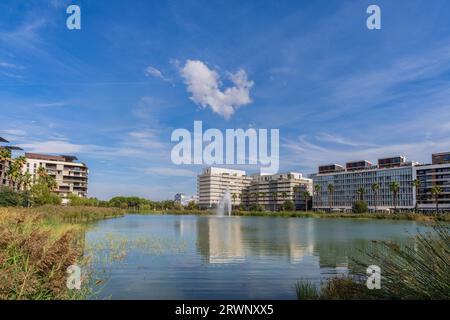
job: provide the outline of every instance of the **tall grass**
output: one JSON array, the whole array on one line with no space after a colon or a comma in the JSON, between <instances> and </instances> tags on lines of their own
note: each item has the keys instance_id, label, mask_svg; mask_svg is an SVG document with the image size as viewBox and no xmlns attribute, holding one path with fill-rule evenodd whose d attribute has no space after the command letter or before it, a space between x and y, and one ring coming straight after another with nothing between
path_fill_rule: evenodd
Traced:
<instances>
[{"instance_id":1,"label":"tall grass","mask_svg":"<svg viewBox=\"0 0 450 320\"><path fill-rule=\"evenodd\" d=\"M301 281L296 284L296 291L298 299L305 299L314 298L315 289L317 293L316 299L340 299L344 300L353 299L400 299L411 300L450 299L450 247L449 224L437 223L433 228L432 232L423 233L419 232L413 238L411 242L402 245L386 241L377 242L367 251L363 253L363 258L355 261L357 266L351 277L340 278L338 277L329 279L319 288L314 287L311 283ZM366 269L371 263L381 267L381 290L368 290L365 282L367 278Z\"/></svg>"},{"instance_id":2,"label":"tall grass","mask_svg":"<svg viewBox=\"0 0 450 320\"><path fill-rule=\"evenodd\" d=\"M433 231L424 233L420 232L414 237L412 241L404 245L400 245L393 242L378 242L371 251L367 252L365 261L370 261L374 264L378 264L381 268L382 282L380 293L387 299L450 299L450 241L449 230L450 228L448 224L438 223L433 227ZM365 264L360 261L356 261L361 266Z\"/></svg>"},{"instance_id":3,"label":"tall grass","mask_svg":"<svg viewBox=\"0 0 450 320\"><path fill-rule=\"evenodd\" d=\"M107 208L86 208L51 206L45 206L31 209L21 208L0 208L0 299L82 299L88 297L90 293L89 286L84 286L82 290L68 290L66 286L67 276L66 270L72 264L84 265L86 261L83 261L84 238L83 233L84 228L80 223L117 216L124 214L117 209Z\"/></svg>"}]
</instances>

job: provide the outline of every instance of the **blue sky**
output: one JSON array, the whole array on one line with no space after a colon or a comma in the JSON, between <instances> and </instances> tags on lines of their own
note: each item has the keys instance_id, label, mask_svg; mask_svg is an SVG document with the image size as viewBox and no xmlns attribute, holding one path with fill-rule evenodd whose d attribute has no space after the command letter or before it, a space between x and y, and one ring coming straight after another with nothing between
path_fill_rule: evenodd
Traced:
<instances>
[{"instance_id":1,"label":"blue sky","mask_svg":"<svg viewBox=\"0 0 450 320\"><path fill-rule=\"evenodd\" d=\"M319 164L359 159L375 160L379 157L402 154L414 161L429 162L432 152L450 151L450 1L341 1L154 1L142 0L124 1L3 0L0 6L0 135L28 151L50 153L74 154L90 167L89 195L105 199L118 194L137 195L155 199L172 198L175 192L195 193L198 166L175 166L170 162L171 132L178 127L192 130L194 120L202 120L205 128L280 128L280 171L314 172ZM68 30L65 23L68 4L80 4L82 17L82 30ZM379 4L382 14L382 30L366 29L366 9L369 4ZM199 71L206 71L206 81L216 81L217 88L205 93L195 87ZM225 97L232 109L224 107L220 98Z\"/></svg>"}]
</instances>

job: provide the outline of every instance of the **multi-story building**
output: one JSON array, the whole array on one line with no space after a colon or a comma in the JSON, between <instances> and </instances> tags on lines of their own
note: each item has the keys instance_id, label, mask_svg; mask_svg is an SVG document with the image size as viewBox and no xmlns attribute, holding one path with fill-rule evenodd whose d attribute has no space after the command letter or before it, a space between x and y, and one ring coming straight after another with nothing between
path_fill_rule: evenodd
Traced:
<instances>
[{"instance_id":1,"label":"multi-story building","mask_svg":"<svg viewBox=\"0 0 450 320\"><path fill-rule=\"evenodd\" d=\"M204 170L202 174L198 175L197 184L197 190L199 205L202 208L210 208L218 206L219 203L226 191L228 189L232 197L233 205L241 205L241 200L242 190L247 188L251 182L251 178L245 174L245 171L213 167L209 167Z\"/></svg>"},{"instance_id":2,"label":"multi-story building","mask_svg":"<svg viewBox=\"0 0 450 320\"><path fill-rule=\"evenodd\" d=\"M312 179L304 178L301 173L290 172L288 173L282 173L271 175L261 175L257 174L252 176L252 180L248 189L248 193L245 199L248 205L256 204L262 206L264 210L277 211L283 204L287 200L293 201L297 210L306 209L304 193L302 192L307 191L311 194L312 190Z\"/></svg>"},{"instance_id":3,"label":"multi-story building","mask_svg":"<svg viewBox=\"0 0 450 320\"><path fill-rule=\"evenodd\" d=\"M247 176L245 171L211 167L204 170L202 174L198 176L198 190L199 204L201 208L207 208L216 207L228 189L231 195L233 205L237 206L242 204L248 207L254 204L260 205L266 210L277 210L287 200L292 200L298 209L303 209L305 206L305 199L301 191L307 191L312 192L312 180L307 178L303 178L302 174L293 172L289 173L283 173L272 175L259 175Z\"/></svg>"},{"instance_id":4,"label":"multi-story building","mask_svg":"<svg viewBox=\"0 0 450 320\"><path fill-rule=\"evenodd\" d=\"M78 159L73 156L59 155L59 156L30 153L25 153L26 161L23 171L31 174L33 181L36 181L39 167L44 167L50 176L54 178L57 184L56 193L62 198L63 204L68 203L68 197L71 194L81 197L87 197L88 185L88 167L83 163L74 162Z\"/></svg>"},{"instance_id":5,"label":"multi-story building","mask_svg":"<svg viewBox=\"0 0 450 320\"><path fill-rule=\"evenodd\" d=\"M412 209L415 205L415 194L412 186L412 182L415 177L413 168L417 163L411 162L407 162L404 156L397 157L378 159L378 164L374 165L369 161L365 160L348 162L345 167L337 165L332 165L320 166L317 174L311 175L314 185L313 208L316 210L339 210L346 211L351 209L354 202L362 198L368 203L369 209L376 209L380 210L391 209L395 207L399 209ZM399 190L395 195L391 188L391 182L397 182L399 186ZM372 187L376 183L379 187L379 191L374 191ZM318 185L319 190L316 189Z\"/></svg>"},{"instance_id":6,"label":"multi-story building","mask_svg":"<svg viewBox=\"0 0 450 320\"><path fill-rule=\"evenodd\" d=\"M415 175L420 182L420 185L417 189L417 205L419 210L436 210L436 203L439 210L450 210L450 152L446 152L444 153L437 153L432 155L432 164L421 165L414 167L414 171ZM432 195L432 189L437 186L440 187L440 194Z\"/></svg>"}]
</instances>

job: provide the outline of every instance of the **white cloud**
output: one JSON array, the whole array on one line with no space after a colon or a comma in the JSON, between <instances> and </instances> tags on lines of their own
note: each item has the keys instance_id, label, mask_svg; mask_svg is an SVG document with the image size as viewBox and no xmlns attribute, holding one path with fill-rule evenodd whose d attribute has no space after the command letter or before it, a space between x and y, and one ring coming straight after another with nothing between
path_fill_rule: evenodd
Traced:
<instances>
[{"instance_id":1,"label":"white cloud","mask_svg":"<svg viewBox=\"0 0 450 320\"><path fill-rule=\"evenodd\" d=\"M79 153L85 150L85 146L71 143L66 141L51 140L47 141L39 141L28 143L20 144L19 146L28 152L45 153Z\"/></svg>"},{"instance_id":2,"label":"white cloud","mask_svg":"<svg viewBox=\"0 0 450 320\"><path fill-rule=\"evenodd\" d=\"M166 78L161 71L154 67L150 66L145 69L145 75L149 77L152 77L161 79L165 81L166 81L170 80Z\"/></svg>"},{"instance_id":3,"label":"white cloud","mask_svg":"<svg viewBox=\"0 0 450 320\"><path fill-rule=\"evenodd\" d=\"M220 88L221 83L219 74L215 70L209 69L205 63L197 60L187 60L185 65L181 70L181 74L184 79L187 86L187 91L192 94L191 99L197 104L204 108L209 107L216 113L228 120L240 106L246 105L252 102L250 95L250 90L253 85L253 81L247 80L247 75L245 71L241 69L235 73L228 75L234 86L227 88L223 92Z\"/></svg>"}]
</instances>

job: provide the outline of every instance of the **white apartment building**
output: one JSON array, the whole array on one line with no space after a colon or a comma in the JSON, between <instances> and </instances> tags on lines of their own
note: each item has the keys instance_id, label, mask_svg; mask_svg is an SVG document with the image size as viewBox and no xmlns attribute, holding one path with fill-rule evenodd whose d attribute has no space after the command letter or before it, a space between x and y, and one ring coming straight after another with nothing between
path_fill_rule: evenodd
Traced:
<instances>
[{"instance_id":1,"label":"white apartment building","mask_svg":"<svg viewBox=\"0 0 450 320\"><path fill-rule=\"evenodd\" d=\"M27 172L31 174L34 182L37 178L38 167L44 167L50 176L54 178L57 184L57 188L55 191L62 199L63 204L68 204L68 195L73 194L80 197L87 197L88 185L88 167L83 163L73 162L78 159L73 156L62 155L58 156L30 153L25 153L26 163L23 169L23 173Z\"/></svg>"},{"instance_id":2,"label":"white apartment building","mask_svg":"<svg viewBox=\"0 0 450 320\"><path fill-rule=\"evenodd\" d=\"M399 209L413 209L416 203L415 194L412 182L415 178L414 167L418 163L412 162L406 162L406 158L402 156L397 157L378 159L378 165L374 165L368 160L348 162L345 167L336 164L320 166L317 174L310 175L312 176L314 187L319 185L320 191L315 190L313 198L313 208L316 210L339 210L346 211L351 210L353 203L361 198L366 201L370 209L384 210L394 208L395 206ZM391 191L390 186L392 182L398 182L399 186L399 190L397 196ZM374 192L372 188L373 184L378 184L379 188L378 192ZM357 192L362 189L364 191L362 195ZM329 191L329 185L335 190Z\"/></svg>"},{"instance_id":3,"label":"white apartment building","mask_svg":"<svg viewBox=\"0 0 450 320\"><path fill-rule=\"evenodd\" d=\"M283 173L272 175L257 175L247 176L245 171L211 167L206 169L198 177L197 185L200 208L211 208L217 206L228 188L232 197L232 202L234 206L239 206L241 203L247 207L253 204L257 204L261 206L266 210L277 210L287 200L293 201L298 209L304 207L304 199L300 192L307 190L312 194L312 180L303 177L301 173Z\"/></svg>"},{"instance_id":4,"label":"white apartment building","mask_svg":"<svg viewBox=\"0 0 450 320\"><path fill-rule=\"evenodd\" d=\"M304 178L301 173L292 172L269 175L261 175L257 174L252 176L252 180L245 198L247 205L257 204L261 206L266 210L275 211L281 207L285 201L289 200L294 202L296 209L301 210L305 209L305 199L302 194L304 191L308 191L312 195L312 179Z\"/></svg>"},{"instance_id":5,"label":"white apartment building","mask_svg":"<svg viewBox=\"0 0 450 320\"><path fill-rule=\"evenodd\" d=\"M217 206L228 188L233 200L233 205L241 205L241 198L242 190L249 186L252 178L246 175L245 171L230 169L213 167L209 167L204 170L202 174L198 175L197 180L197 190L199 205L202 208L211 208Z\"/></svg>"}]
</instances>

